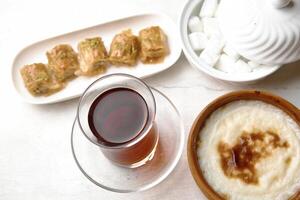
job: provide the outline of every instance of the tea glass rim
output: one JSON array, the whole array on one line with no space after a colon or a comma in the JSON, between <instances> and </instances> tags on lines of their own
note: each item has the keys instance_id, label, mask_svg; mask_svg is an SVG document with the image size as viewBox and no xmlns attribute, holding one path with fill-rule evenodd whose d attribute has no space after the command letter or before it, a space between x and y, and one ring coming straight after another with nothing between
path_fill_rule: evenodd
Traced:
<instances>
[{"instance_id":1,"label":"tea glass rim","mask_svg":"<svg viewBox=\"0 0 300 200\"><path fill-rule=\"evenodd\" d=\"M78 122L81 131L88 140L94 144L102 148L109 149L118 149L131 147L143 139L148 133L154 125L155 118L156 114L156 101L154 97L153 93L150 87L141 79L132 75L123 73L112 73L114 74L109 74L101 77L92 82L84 91L80 97L78 105L76 111L76 118ZM146 129L142 129L140 135L127 142L112 146L107 146L96 142L92 140L84 130L81 124L80 116L79 114L81 105L82 105L85 95L94 84L108 78L112 77L115 76L127 77L128 78L133 79L139 82L148 90L152 100L153 100L153 115L151 121L148 123L150 124ZM107 91L115 88L113 87L106 90L105 90L98 95L97 97ZM120 88L122 87L114 87L116 88ZM139 93L142 97L144 96ZM127 88L128 87L124 87L122 88ZM146 102L147 106L149 105Z\"/></svg>"}]
</instances>

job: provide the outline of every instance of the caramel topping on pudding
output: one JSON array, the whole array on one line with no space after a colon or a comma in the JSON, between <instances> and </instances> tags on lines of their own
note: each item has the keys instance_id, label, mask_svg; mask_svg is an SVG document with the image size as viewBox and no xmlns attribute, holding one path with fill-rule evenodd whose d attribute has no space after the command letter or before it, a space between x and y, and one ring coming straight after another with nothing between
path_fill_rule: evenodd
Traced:
<instances>
[{"instance_id":1,"label":"caramel topping on pudding","mask_svg":"<svg viewBox=\"0 0 300 200\"><path fill-rule=\"evenodd\" d=\"M300 191L296 193L291 197L290 196L289 200L300 200Z\"/></svg>"},{"instance_id":2,"label":"caramel topping on pudding","mask_svg":"<svg viewBox=\"0 0 300 200\"><path fill-rule=\"evenodd\" d=\"M259 184L259 178L256 169L256 164L262 160L272 155L272 153L275 149L282 148L288 148L290 144L286 141L283 141L278 135L272 131L265 132L257 132L253 133L243 132L241 136L237 139L236 143L232 147L228 144L221 141L218 145L218 150L220 157L221 166L224 173L227 177L231 178L235 178L239 179L245 183L255 185ZM289 161L285 161L288 163Z\"/></svg>"}]
</instances>

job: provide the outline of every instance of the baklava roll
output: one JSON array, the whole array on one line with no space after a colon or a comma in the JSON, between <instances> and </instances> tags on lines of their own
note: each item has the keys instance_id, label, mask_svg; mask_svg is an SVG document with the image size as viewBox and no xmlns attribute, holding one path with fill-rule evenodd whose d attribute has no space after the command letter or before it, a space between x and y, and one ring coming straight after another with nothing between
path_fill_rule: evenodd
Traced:
<instances>
[{"instance_id":1,"label":"baklava roll","mask_svg":"<svg viewBox=\"0 0 300 200\"><path fill-rule=\"evenodd\" d=\"M48 65L51 73L55 76L57 80L62 82L75 76L75 71L79 69L79 64L76 52L73 49L70 45L65 44L61 44L56 46L51 50L46 53L48 60Z\"/></svg>"},{"instance_id":2,"label":"baklava roll","mask_svg":"<svg viewBox=\"0 0 300 200\"><path fill-rule=\"evenodd\" d=\"M136 64L139 50L139 44L137 36L136 36L132 34L131 30L127 30L118 34L114 37L110 47L109 58L110 62L115 65L127 65L131 66Z\"/></svg>"},{"instance_id":3,"label":"baklava roll","mask_svg":"<svg viewBox=\"0 0 300 200\"><path fill-rule=\"evenodd\" d=\"M153 26L144 29L139 32L139 38L141 49L140 54L140 58L143 63L155 63L163 61L164 58L168 53L167 38L159 26Z\"/></svg>"},{"instance_id":4,"label":"baklava roll","mask_svg":"<svg viewBox=\"0 0 300 200\"><path fill-rule=\"evenodd\" d=\"M106 67L108 64L108 55L102 40L99 36L94 38L89 38L82 41L78 44L78 55L80 66L80 70L76 71L76 75L85 75L87 76L94 75L105 72Z\"/></svg>"},{"instance_id":5,"label":"baklava roll","mask_svg":"<svg viewBox=\"0 0 300 200\"><path fill-rule=\"evenodd\" d=\"M52 78L47 69L46 65L42 63L36 63L29 65L25 65L20 71L22 77L26 88L33 96L46 96L58 91L63 88L63 84L57 82L53 79Z\"/></svg>"}]
</instances>

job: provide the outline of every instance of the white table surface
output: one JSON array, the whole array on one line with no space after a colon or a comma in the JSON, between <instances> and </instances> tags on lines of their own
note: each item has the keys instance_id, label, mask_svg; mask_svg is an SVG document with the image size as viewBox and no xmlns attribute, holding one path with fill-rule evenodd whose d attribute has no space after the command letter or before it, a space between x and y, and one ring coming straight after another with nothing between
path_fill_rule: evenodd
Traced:
<instances>
[{"instance_id":1,"label":"white table surface","mask_svg":"<svg viewBox=\"0 0 300 200\"><path fill-rule=\"evenodd\" d=\"M73 160L70 147L70 131L75 114L75 110L78 99L51 105L38 106L25 103L14 92L10 77L11 64L14 57L19 50L26 45L39 40L78 29L101 23L131 13L142 12L146 9L164 12L176 20L185 1L179 0L111 0L107 1L99 0L69 1L53 0L49 1L29 0L24 1L10 0L0 0L0 108L1 114L0 135L0 199L8 200L71 199L94 199L113 200L117 199L144 200L153 199L157 200L172 199L205 199L195 184L189 171L186 156L186 147L176 168L167 179L157 186L147 191L133 194L119 194L106 191L89 182L78 169ZM146 80L148 84L155 87L165 93L172 100L182 114L184 121L186 137L194 119L201 109L216 97L233 90L248 88L253 88L269 90L283 96L299 107L300 105L300 64L295 64L284 68L265 80L254 85L235 86L214 80L195 70L189 65L184 56L181 56L177 63L170 69Z\"/></svg>"}]
</instances>

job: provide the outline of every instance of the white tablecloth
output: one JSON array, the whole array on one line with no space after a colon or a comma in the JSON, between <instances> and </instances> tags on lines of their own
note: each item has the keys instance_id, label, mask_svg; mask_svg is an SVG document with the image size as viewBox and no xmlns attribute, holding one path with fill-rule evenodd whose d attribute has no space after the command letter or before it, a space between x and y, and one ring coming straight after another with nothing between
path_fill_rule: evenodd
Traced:
<instances>
[{"instance_id":1,"label":"white tablecloth","mask_svg":"<svg viewBox=\"0 0 300 200\"><path fill-rule=\"evenodd\" d=\"M9 0L0 0L0 110L1 114L0 135L0 199L6 200L73 199L101 199L105 200L126 199L136 200L193 199L205 199L194 182L188 168L185 148L180 161L175 169L167 179L157 186L147 191L133 194L119 194L106 191L89 182L78 169L73 160L70 147L70 132L76 109L77 99L51 105L38 106L25 103L14 92L11 80L11 68L13 59L18 51L23 47L35 41L78 29L98 24L128 14L149 10L162 11L169 15L176 21L185 1L177 0L113 0L105 1L101 0L69 1L54 0L48 1L29 0L25 1ZM172 100L182 114L184 121L186 138L194 119L201 109L216 97L232 90L247 88L255 88L269 90L283 96L296 105L300 106L300 63L285 67L275 74L260 83L249 86L240 86L228 84L214 80L195 70L189 65L184 56L181 56L177 63L170 69L153 77L146 79L147 83L165 93Z\"/></svg>"}]
</instances>

